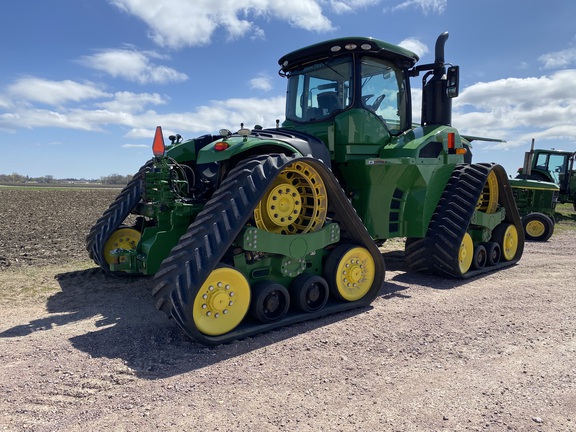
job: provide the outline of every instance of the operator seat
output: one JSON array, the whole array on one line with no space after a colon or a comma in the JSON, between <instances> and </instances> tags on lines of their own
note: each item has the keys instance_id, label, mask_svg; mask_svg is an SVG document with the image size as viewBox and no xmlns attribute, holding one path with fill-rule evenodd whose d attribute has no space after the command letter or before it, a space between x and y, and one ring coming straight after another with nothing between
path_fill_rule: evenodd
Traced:
<instances>
[{"instance_id":1,"label":"operator seat","mask_svg":"<svg viewBox=\"0 0 576 432\"><path fill-rule=\"evenodd\" d=\"M337 92L325 92L317 94L318 105L320 109L322 116L327 116L333 112L342 108L338 97Z\"/></svg>"}]
</instances>

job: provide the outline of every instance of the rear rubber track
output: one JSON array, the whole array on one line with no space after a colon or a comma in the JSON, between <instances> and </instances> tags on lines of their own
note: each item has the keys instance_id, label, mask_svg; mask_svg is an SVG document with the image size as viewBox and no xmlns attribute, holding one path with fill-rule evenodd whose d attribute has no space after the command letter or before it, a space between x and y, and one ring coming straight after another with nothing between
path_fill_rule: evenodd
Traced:
<instances>
[{"instance_id":1,"label":"rear rubber track","mask_svg":"<svg viewBox=\"0 0 576 432\"><path fill-rule=\"evenodd\" d=\"M179 326L192 338L204 344L215 345L250 336L276 328L346 310L369 305L377 295L384 282L385 267L382 256L330 170L319 160L309 157L290 157L283 155L259 156L240 163L222 183L211 199L161 265L155 277L156 284L153 291L156 307L174 319ZM375 270L374 281L366 296L356 302L341 302L331 301L320 311L309 313L298 313L292 311L279 321L264 324L247 317L240 325L230 332L219 336L207 336L197 329L192 316L193 304L198 291L213 269L217 266L228 249L252 215L253 211L272 182L284 168L296 160L305 161L318 171L325 183L328 192L329 216L341 226L341 241L356 244L369 250L374 260Z\"/></svg>"},{"instance_id":2,"label":"rear rubber track","mask_svg":"<svg viewBox=\"0 0 576 432\"><path fill-rule=\"evenodd\" d=\"M420 239L408 239L406 246L406 261L414 271L433 273L459 278L468 278L516 264L521 257L524 245L524 237L522 223L515 204L511 188L507 179L505 171L500 165L494 164L482 163L478 164L462 164L456 166L444 190L435 213L432 217L425 237ZM505 222L513 224L518 232L518 249L514 258L509 261L503 261L493 266L487 266L482 269L469 271L462 275L459 266L458 258L459 250L462 240L468 228L488 176L489 172L494 170L498 180L499 196L499 204L505 208Z\"/></svg>"},{"instance_id":3,"label":"rear rubber track","mask_svg":"<svg viewBox=\"0 0 576 432\"><path fill-rule=\"evenodd\" d=\"M118 229L125 219L137 205L141 198L142 194L142 178L144 173L150 169L153 161L149 161L134 175L131 181L127 184L109 207L97 221L91 229L86 238L86 248L89 253L90 258L105 271L110 273L109 266L104 257L103 252L104 245L112 233Z\"/></svg>"}]
</instances>

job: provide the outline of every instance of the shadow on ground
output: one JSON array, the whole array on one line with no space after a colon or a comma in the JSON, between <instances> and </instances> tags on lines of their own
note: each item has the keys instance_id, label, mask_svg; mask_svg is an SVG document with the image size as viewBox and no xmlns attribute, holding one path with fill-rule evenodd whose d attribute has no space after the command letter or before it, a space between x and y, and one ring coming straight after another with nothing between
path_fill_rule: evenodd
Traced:
<instances>
[{"instance_id":1,"label":"shadow on ground","mask_svg":"<svg viewBox=\"0 0 576 432\"><path fill-rule=\"evenodd\" d=\"M188 338L176 324L155 308L151 294L153 283L152 278L140 277L113 277L96 268L60 274L55 276L62 289L49 298L46 305L49 316L7 330L0 334L1 338L24 337L36 331L47 331L89 319L92 329L69 339L75 348L87 353L93 358L119 358L139 376L145 379L158 379L202 368L269 345L281 342L299 334L337 322L367 311L372 307L365 307L290 326L238 341L213 347L206 347ZM427 284L426 275L400 273L387 280L379 294L379 298L390 299L394 297L409 298L404 292L408 288L396 282ZM389 269L403 269L405 265L399 255L384 255ZM463 281L450 285L455 287Z\"/></svg>"}]
</instances>

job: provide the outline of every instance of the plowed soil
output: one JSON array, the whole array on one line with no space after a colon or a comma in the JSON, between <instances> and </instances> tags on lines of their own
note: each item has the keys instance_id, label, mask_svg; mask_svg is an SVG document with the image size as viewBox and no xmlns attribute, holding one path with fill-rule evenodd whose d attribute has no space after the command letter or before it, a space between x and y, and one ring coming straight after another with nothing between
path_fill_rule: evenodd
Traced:
<instances>
[{"instance_id":1,"label":"plowed soil","mask_svg":"<svg viewBox=\"0 0 576 432\"><path fill-rule=\"evenodd\" d=\"M111 189L0 189L0 431L139 431L143 430L224 431L576 431L576 316L575 247L576 231L561 229L546 243L527 243L523 259L514 267L465 282L409 272L403 262L400 242L388 242L382 250L387 264L386 284L370 308L335 315L209 349L188 339L172 321L154 307L150 293L153 281L146 278L115 278L105 275L89 261L83 243L88 230L120 191Z\"/></svg>"}]
</instances>

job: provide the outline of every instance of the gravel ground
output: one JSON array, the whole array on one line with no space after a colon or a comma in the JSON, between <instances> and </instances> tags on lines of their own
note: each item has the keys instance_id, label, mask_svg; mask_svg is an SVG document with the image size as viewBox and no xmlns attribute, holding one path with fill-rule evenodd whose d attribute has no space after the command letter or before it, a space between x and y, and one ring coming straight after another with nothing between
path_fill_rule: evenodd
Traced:
<instances>
[{"instance_id":1,"label":"gravel ground","mask_svg":"<svg viewBox=\"0 0 576 432\"><path fill-rule=\"evenodd\" d=\"M71 191L46 198L31 192L35 205L7 206L6 191L0 189L0 213L3 223L0 239L0 429L12 431L138 431L142 430L227 431L509 431L576 431L576 289L574 264L576 231L559 231L547 243L527 243L523 258L515 267L463 282L408 272L393 242L383 250L388 268L385 286L370 308L339 314L208 349L188 339L175 324L154 308L150 293L152 282L145 278L119 279L105 276L88 261L83 246L85 233L118 191ZM17 203L29 196L20 192Z\"/></svg>"}]
</instances>

